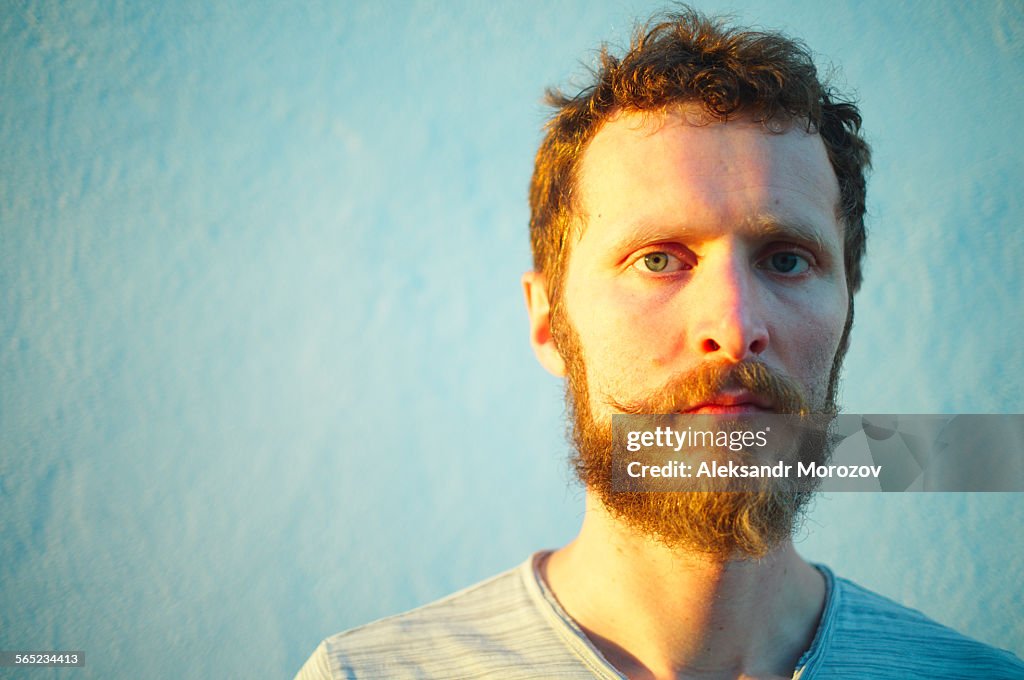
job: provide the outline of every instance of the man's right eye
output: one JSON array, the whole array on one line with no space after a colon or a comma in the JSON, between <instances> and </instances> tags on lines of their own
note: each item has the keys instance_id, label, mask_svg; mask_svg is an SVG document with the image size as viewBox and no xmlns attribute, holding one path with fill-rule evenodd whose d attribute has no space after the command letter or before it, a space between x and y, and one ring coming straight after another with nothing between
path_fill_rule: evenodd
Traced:
<instances>
[{"instance_id":1,"label":"man's right eye","mask_svg":"<svg viewBox=\"0 0 1024 680\"><path fill-rule=\"evenodd\" d=\"M642 271L654 273L666 273L678 271L690 268L678 257L665 251L658 251L648 253L638 259L634 265Z\"/></svg>"}]
</instances>

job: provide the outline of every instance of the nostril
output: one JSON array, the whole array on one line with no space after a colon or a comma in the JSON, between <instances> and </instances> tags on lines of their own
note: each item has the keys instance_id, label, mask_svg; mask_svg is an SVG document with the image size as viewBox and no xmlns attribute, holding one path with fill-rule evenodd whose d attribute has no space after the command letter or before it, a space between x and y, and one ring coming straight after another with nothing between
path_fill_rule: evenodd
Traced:
<instances>
[{"instance_id":1,"label":"nostril","mask_svg":"<svg viewBox=\"0 0 1024 680\"><path fill-rule=\"evenodd\" d=\"M720 350L720 345L714 340L709 338L705 340L703 344L703 348L705 352L714 352Z\"/></svg>"},{"instance_id":2,"label":"nostril","mask_svg":"<svg viewBox=\"0 0 1024 680\"><path fill-rule=\"evenodd\" d=\"M754 341L750 344L750 352L755 355L760 354L765 350L767 346L767 342L763 339L759 338Z\"/></svg>"}]
</instances>

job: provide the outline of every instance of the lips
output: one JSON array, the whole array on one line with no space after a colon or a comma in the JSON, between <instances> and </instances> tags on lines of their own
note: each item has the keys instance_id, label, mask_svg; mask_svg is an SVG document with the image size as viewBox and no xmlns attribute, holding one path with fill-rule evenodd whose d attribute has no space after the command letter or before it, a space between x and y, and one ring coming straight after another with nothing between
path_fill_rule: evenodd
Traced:
<instances>
[{"instance_id":1,"label":"lips","mask_svg":"<svg viewBox=\"0 0 1024 680\"><path fill-rule=\"evenodd\" d=\"M766 400L746 391L721 393L698 403L683 411L684 414L707 414L711 415L730 414L759 413L774 412L771 403Z\"/></svg>"}]
</instances>

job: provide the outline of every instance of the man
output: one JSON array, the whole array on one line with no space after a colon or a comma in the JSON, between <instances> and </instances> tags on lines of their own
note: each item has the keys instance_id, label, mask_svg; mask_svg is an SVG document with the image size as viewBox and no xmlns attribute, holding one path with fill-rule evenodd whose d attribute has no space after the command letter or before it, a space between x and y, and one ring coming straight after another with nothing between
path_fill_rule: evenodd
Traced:
<instances>
[{"instance_id":1,"label":"man","mask_svg":"<svg viewBox=\"0 0 1024 680\"><path fill-rule=\"evenodd\" d=\"M742 32L688 10L638 32L622 60L605 53L593 85L574 97L551 95L556 111L538 155L531 190L531 236L536 270L523 276L533 347L542 366L566 380L578 474L587 488L586 513L578 538L558 551L536 554L521 567L421 608L325 640L299 673L299 678L426 677L570 678L909 677L1024 677L1024 664L1006 652L987 647L802 560L790 538L807 495L782 487L744 493L616 493L610 480L611 416L616 413L742 414L832 412L864 254L865 171L870 163L857 109L821 85L805 47L778 35Z\"/></svg>"}]
</instances>

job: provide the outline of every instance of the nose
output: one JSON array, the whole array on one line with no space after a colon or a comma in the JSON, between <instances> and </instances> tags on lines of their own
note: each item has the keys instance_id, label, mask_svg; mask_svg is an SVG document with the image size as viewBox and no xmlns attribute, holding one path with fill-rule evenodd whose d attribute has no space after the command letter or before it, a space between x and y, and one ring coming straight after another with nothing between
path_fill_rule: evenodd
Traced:
<instances>
[{"instance_id":1,"label":"nose","mask_svg":"<svg viewBox=\"0 0 1024 680\"><path fill-rule=\"evenodd\" d=\"M770 340L766 315L756 274L741 253L728 252L704 258L698 265L690 285L693 296L689 296L688 314L691 319L688 344L704 359L738 362L758 357L768 349Z\"/></svg>"}]
</instances>

